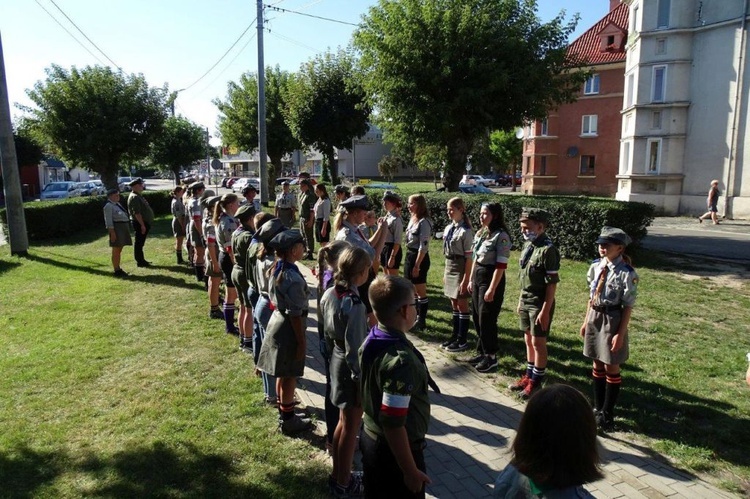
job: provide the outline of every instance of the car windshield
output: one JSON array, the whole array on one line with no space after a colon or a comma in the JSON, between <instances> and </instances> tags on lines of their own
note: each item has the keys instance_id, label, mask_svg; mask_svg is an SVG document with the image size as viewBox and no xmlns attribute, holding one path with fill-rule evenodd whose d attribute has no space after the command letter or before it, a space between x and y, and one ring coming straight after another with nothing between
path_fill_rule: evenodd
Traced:
<instances>
[{"instance_id":1,"label":"car windshield","mask_svg":"<svg viewBox=\"0 0 750 499\"><path fill-rule=\"evenodd\" d=\"M68 189L68 184L64 183L52 183L45 186L44 191L67 191Z\"/></svg>"}]
</instances>

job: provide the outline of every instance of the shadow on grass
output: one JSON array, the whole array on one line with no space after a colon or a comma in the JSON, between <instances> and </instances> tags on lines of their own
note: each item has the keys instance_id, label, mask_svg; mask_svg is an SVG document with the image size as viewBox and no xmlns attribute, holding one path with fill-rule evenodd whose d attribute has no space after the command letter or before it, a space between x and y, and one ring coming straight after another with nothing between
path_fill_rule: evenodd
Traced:
<instances>
[{"instance_id":1,"label":"shadow on grass","mask_svg":"<svg viewBox=\"0 0 750 499\"><path fill-rule=\"evenodd\" d=\"M13 260L8 260L0 259L0 274L7 272L16 268L22 265L21 261L17 259Z\"/></svg>"},{"instance_id":2,"label":"shadow on grass","mask_svg":"<svg viewBox=\"0 0 750 499\"><path fill-rule=\"evenodd\" d=\"M102 219L102 224L101 228L84 230L63 238L58 238L39 240L34 240L31 244L32 247L54 247L63 244L67 245L88 244L102 238L103 246L103 250L107 250L108 246L105 238L107 234ZM171 226L171 217L161 217L156 219L148 236L146 243L146 252L148 247L148 239L152 238L157 239L173 238ZM131 237L133 234L133 230L131 225L130 227Z\"/></svg>"},{"instance_id":3,"label":"shadow on grass","mask_svg":"<svg viewBox=\"0 0 750 499\"><path fill-rule=\"evenodd\" d=\"M54 493L48 489L60 475L74 473L85 476L87 496L126 498L138 497L231 498L262 497L299 497L322 488L322 479L314 468L304 471L284 465L271 471L264 477L248 477L245 470L239 467L232 456L203 453L190 443L180 442L173 446L158 442L148 447L140 446L106 457L91 454L75 460L63 452L37 452L27 448L20 448L6 454L0 454L0 481L3 485L3 496L23 498L35 497L44 491Z\"/></svg>"}]
</instances>

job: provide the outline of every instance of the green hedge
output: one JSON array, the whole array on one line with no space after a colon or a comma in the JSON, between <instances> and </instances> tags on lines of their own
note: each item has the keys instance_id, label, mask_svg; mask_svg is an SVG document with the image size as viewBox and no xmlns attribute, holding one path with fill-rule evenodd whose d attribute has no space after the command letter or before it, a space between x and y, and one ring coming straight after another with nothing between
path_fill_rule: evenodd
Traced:
<instances>
[{"instance_id":1,"label":"green hedge","mask_svg":"<svg viewBox=\"0 0 750 499\"><path fill-rule=\"evenodd\" d=\"M435 193L425 193L431 217L434 223L434 232L442 231L449 222L446 211L447 201L457 195L463 199L466 204L468 214L474 227L478 227L480 206L486 202L495 202L502 205L507 226L516 249L522 247L522 239L518 222L522 207L538 207L546 209L551 215L551 222L547 232L555 243L563 257L581 260L588 260L596 257L595 241L604 225L618 227L624 230L633 238L635 247L646 236L648 227L654 219L655 207L650 204L634 202L625 202L604 198L561 196L529 196L506 194L485 194ZM375 206L381 207L382 193L367 193ZM406 221L409 217L405 198L404 200L403 215Z\"/></svg>"},{"instance_id":2,"label":"green hedge","mask_svg":"<svg viewBox=\"0 0 750 499\"><path fill-rule=\"evenodd\" d=\"M93 196L67 199L56 201L37 201L24 203L24 207L28 236L31 241L49 239L66 236L85 230L93 228L100 228L104 232L104 221L102 208L106 202L106 196ZM168 191L144 191L144 195L157 216L165 215L170 213L171 198ZM6 210L3 208L0 213L3 223L7 224ZM128 193L122 193L121 204L126 207Z\"/></svg>"}]
</instances>

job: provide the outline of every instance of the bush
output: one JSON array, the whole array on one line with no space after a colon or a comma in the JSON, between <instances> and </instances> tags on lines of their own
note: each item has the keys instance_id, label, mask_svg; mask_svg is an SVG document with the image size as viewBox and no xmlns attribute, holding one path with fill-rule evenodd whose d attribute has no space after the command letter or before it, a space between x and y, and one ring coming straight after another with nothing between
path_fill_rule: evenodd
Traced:
<instances>
[{"instance_id":1,"label":"bush","mask_svg":"<svg viewBox=\"0 0 750 499\"><path fill-rule=\"evenodd\" d=\"M94 196L74 198L56 201L35 202L25 203L24 208L28 236L31 241L49 239L66 236L88 229L99 227L104 231L103 207L106 202L106 196ZM144 191L143 195L148 201L157 217L170 213L171 198L168 191ZM3 223L7 224L7 218L6 209L1 209L0 214ZM123 193L121 203L125 207L129 193Z\"/></svg>"},{"instance_id":2,"label":"bush","mask_svg":"<svg viewBox=\"0 0 750 499\"><path fill-rule=\"evenodd\" d=\"M621 228L631 236L636 247L647 232L647 228L654 219L655 207L650 204L634 202L625 202L602 198L562 196L533 196L489 194L485 195L450 193L426 193L425 195L432 220L434 232L442 231L449 223L446 211L447 201L457 195L463 199L467 207L467 212L476 230L479 223L479 214L482 204L488 202L498 203L503 207L505 219L515 248L520 248L523 243L519 228L518 221L523 207L537 207L546 209L551 214L551 222L547 232L558 248L563 257L579 260L588 260L597 256L594 245L603 225L607 225ZM408 209L404 198L404 221L409 219Z\"/></svg>"}]
</instances>

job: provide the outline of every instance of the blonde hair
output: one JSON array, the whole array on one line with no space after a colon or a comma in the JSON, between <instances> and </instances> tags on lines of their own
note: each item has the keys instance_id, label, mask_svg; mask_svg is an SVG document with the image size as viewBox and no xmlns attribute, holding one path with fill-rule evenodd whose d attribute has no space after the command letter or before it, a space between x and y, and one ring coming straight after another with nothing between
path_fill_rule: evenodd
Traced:
<instances>
[{"instance_id":1,"label":"blonde hair","mask_svg":"<svg viewBox=\"0 0 750 499\"><path fill-rule=\"evenodd\" d=\"M410 281L403 277L391 275L381 275L376 278L369 287L369 299L375 315L379 322L387 326L392 324L392 320L388 320L396 315L399 309L405 305L413 303L415 298L415 290L414 286Z\"/></svg>"},{"instance_id":2,"label":"blonde hair","mask_svg":"<svg viewBox=\"0 0 750 499\"><path fill-rule=\"evenodd\" d=\"M224 194L221 199L215 204L212 219L214 225L218 225L221 216L223 212L226 212L226 207L232 203L238 201L238 196L232 193Z\"/></svg>"},{"instance_id":3,"label":"blonde hair","mask_svg":"<svg viewBox=\"0 0 750 499\"><path fill-rule=\"evenodd\" d=\"M349 247L342 251L337 261L337 269L335 275L335 280L336 284L346 287L350 287L353 279L358 276L371 267L372 263L369 255L364 249L357 247Z\"/></svg>"},{"instance_id":4,"label":"blonde hair","mask_svg":"<svg viewBox=\"0 0 750 499\"><path fill-rule=\"evenodd\" d=\"M324 247L320 249L318 255L318 264L317 271L319 295L324 291L323 286L323 279L325 271L329 268L336 270L339 256L345 250L352 246L349 242L341 240L336 240Z\"/></svg>"},{"instance_id":5,"label":"blonde hair","mask_svg":"<svg viewBox=\"0 0 750 499\"><path fill-rule=\"evenodd\" d=\"M472 226L470 220L466 212L466 208L465 203L462 198L458 197L452 197L447 203L447 205L454 209L462 211L463 217L463 221L470 229Z\"/></svg>"},{"instance_id":6,"label":"blonde hair","mask_svg":"<svg viewBox=\"0 0 750 499\"><path fill-rule=\"evenodd\" d=\"M414 194L409 197L407 201L415 203L416 209L414 215L412 215L412 220L415 216L417 220L427 218L428 214L429 214L425 197L420 194Z\"/></svg>"}]
</instances>

